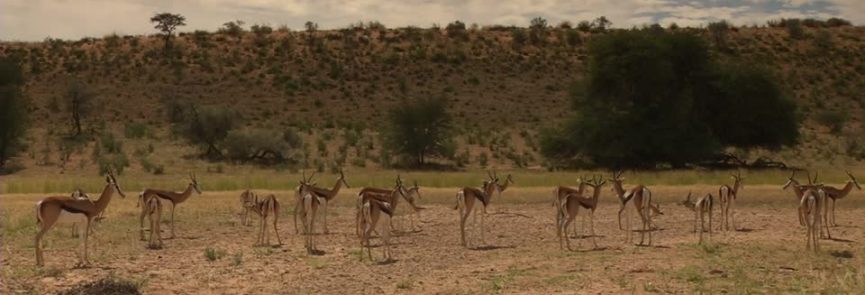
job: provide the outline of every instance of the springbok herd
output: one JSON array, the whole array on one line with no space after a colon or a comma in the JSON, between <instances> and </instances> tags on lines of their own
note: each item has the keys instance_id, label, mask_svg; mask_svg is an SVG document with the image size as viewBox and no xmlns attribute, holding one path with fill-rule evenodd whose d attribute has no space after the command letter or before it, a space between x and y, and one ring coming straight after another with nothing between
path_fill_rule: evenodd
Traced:
<instances>
[{"instance_id":1,"label":"springbok herd","mask_svg":"<svg viewBox=\"0 0 865 295\"><path fill-rule=\"evenodd\" d=\"M567 230L570 225L576 236L576 225L571 226L580 209L588 210L590 235L595 248L594 215L603 186L609 181L620 203L618 214L619 229L625 231L627 243L633 243L634 232L640 232L640 245L653 245L652 233L659 228L651 221L653 216L663 214L658 204L652 202L652 194L648 187L640 184L627 189L622 185L625 179L619 170L606 179L599 176L579 178L577 187L558 186L553 192L553 204L555 208L556 228L560 248L571 250ZM392 219L400 199L405 199L411 208L411 228L415 228L414 220L423 208L415 204L420 198L419 187L416 181L410 188L405 186L398 175L392 189L365 187L357 194L356 233L360 240L360 259L363 260L363 248L367 249L368 257L372 260L370 237L375 230L381 238L384 260L392 261L388 238L393 228ZM82 216L84 221L84 249L79 264L88 265L87 244L92 222L105 210L114 194L125 197L112 169L106 177L106 185L98 199L93 200L82 191L76 190L69 196L50 196L36 203L36 217L39 230L35 238L36 264L41 267L44 263L42 252L42 239L63 214ZM808 175L808 184L802 184L795 180L795 173L788 178L782 189L792 188L798 202L799 223L807 229L806 249L818 251L820 238L831 238L830 226L835 226L835 202L849 194L853 187L861 188L854 176L848 172L849 179L841 189L818 183L816 175ZM294 224L296 233L304 235L305 247L308 254L318 254L313 232L319 207L323 209L323 232L327 235L327 204L335 198L343 186L348 187L345 175L340 171L338 179L331 189L317 187L312 175L308 178L304 175L295 191ZM174 208L188 199L193 193L202 194L195 174L190 174L190 183L182 192L153 189L146 189L138 195L138 205L141 209L139 230L141 240L148 241L147 248L157 249L163 246L160 228L163 202L170 203L170 234L175 235ZM712 235L712 212L717 200L721 214L720 231L736 230L735 213L736 199L744 184L739 173L731 175L734 184L720 186L716 200L715 195L692 196L690 192L680 204L694 211L694 231L702 244L704 231ZM484 219L493 196L503 192L514 182L510 174L502 181L495 172L488 172L489 179L484 180L480 188L464 187L457 192L454 209L459 211L461 245L470 248L474 245L466 239L466 224L470 215L481 208L480 243L484 245ZM256 246L271 245L267 219L271 219L278 244L283 244L277 227L280 208L279 200L272 194L262 197L247 189L240 196L242 225L251 225L251 212L260 219ZM633 230L631 226L630 210L626 210L631 201L643 227ZM383 217L390 229L375 229ZM145 236L144 217L150 222L149 237ZM622 225L622 213L626 213L625 226ZM476 225L477 214L473 215L472 225ZM303 223L299 230L297 223L298 217ZM587 190L587 186L593 188L590 195Z\"/></svg>"}]
</instances>

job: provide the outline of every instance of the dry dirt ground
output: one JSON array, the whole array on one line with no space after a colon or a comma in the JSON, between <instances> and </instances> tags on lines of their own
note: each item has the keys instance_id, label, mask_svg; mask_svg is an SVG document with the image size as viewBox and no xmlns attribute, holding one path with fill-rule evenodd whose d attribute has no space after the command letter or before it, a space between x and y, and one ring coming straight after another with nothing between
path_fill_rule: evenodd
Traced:
<instances>
[{"instance_id":1,"label":"dry dirt ground","mask_svg":"<svg viewBox=\"0 0 865 295\"><path fill-rule=\"evenodd\" d=\"M486 244L476 249L464 249L459 243L457 211L452 210L454 189L422 189L424 207L418 232L410 232L404 216L396 217L397 228L406 229L392 238L395 262L386 263L359 261L359 241L354 231L353 189L342 191L328 218L331 233L314 236L324 255L308 256L303 249L303 238L294 233L289 192L275 192L283 204L279 228L284 245L271 247L254 247L256 228L239 225L238 192L206 192L179 206L176 213L178 238L165 240L165 249L149 251L139 239L135 198L115 198L108 208L107 219L96 226L90 249L92 267L74 268L78 241L70 237L70 225L57 225L46 238L46 267L34 268L33 238L35 231L33 205L42 195L8 195L0 197L3 230L0 293L53 293L108 276L136 282L144 294L314 294L427 293L450 294L505 293L708 293L865 293L863 218L865 199L857 190L839 203L837 214L838 227L831 228L834 240L821 240L822 250L816 254L805 251L805 230L798 225L792 193L775 186L746 186L736 212L738 232L716 233L707 245L698 246L692 228L692 212L676 204L688 191L703 192L717 190L708 186L675 186L651 188L665 215L655 218L660 230L655 232L654 247L640 247L624 242L625 233L619 230L615 218L618 206L607 185L595 217L598 248L593 250L590 238L572 239L576 251L560 251L554 231L550 188L512 188L493 201L487 220ZM372 248L375 261L382 260L381 248ZM204 252L212 248L216 259L210 262ZM718 227L719 213L715 211L715 222Z\"/></svg>"}]
</instances>

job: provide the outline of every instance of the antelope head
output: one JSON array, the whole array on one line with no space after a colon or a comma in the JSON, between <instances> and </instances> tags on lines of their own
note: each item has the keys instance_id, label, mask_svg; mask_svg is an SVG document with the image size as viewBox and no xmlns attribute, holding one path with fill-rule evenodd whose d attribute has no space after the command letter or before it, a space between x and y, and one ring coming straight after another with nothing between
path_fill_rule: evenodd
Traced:
<instances>
[{"instance_id":1,"label":"antelope head","mask_svg":"<svg viewBox=\"0 0 865 295\"><path fill-rule=\"evenodd\" d=\"M862 189L858 182L855 178L850 172L845 170L845 172L848 176L849 177L851 182L855 185L857 189L861 190Z\"/></svg>"},{"instance_id":2,"label":"antelope head","mask_svg":"<svg viewBox=\"0 0 865 295\"><path fill-rule=\"evenodd\" d=\"M113 186L121 197L124 198L126 197L119 184L116 179L115 172L115 170L112 166L108 171L108 175L106 175L106 180L107 184Z\"/></svg>"},{"instance_id":3,"label":"antelope head","mask_svg":"<svg viewBox=\"0 0 865 295\"><path fill-rule=\"evenodd\" d=\"M197 194L201 195L201 192L199 184L197 181L197 179L195 173L193 172L194 173L190 173L190 186L195 190Z\"/></svg>"},{"instance_id":4,"label":"antelope head","mask_svg":"<svg viewBox=\"0 0 865 295\"><path fill-rule=\"evenodd\" d=\"M349 184L346 182L344 174L342 169L340 169L339 172L340 176L337 181L337 183L341 182L346 188L350 188Z\"/></svg>"},{"instance_id":5,"label":"antelope head","mask_svg":"<svg viewBox=\"0 0 865 295\"><path fill-rule=\"evenodd\" d=\"M786 183L783 185L782 189L785 190L790 186L792 185L797 186L799 186L799 182L794 179L795 175L795 171L786 179L788 179Z\"/></svg>"}]
</instances>

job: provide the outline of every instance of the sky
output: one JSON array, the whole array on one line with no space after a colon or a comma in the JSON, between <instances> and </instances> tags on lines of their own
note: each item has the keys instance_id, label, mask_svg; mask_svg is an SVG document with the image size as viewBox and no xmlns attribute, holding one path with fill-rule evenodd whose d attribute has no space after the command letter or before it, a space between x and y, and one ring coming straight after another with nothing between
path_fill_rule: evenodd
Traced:
<instances>
[{"instance_id":1,"label":"sky","mask_svg":"<svg viewBox=\"0 0 865 295\"><path fill-rule=\"evenodd\" d=\"M489 25L494 24L527 26L531 18L539 16L546 18L551 25L567 20L573 23L605 16L612 21L614 27L629 27L655 23L666 25L674 22L681 26L697 26L723 19L738 25L764 24L768 19L804 17L822 18L841 17L859 25L865 24L865 0L582 0L407 0L401 1L367 0L340 1L334 0L73 0L0 0L0 41L39 41L46 38L79 39L83 37L101 37L112 33L136 35L155 33L149 18L157 12L177 13L185 16L187 25L181 31L206 30L213 31L229 20L242 20L249 24L285 25L299 31L307 20L318 23L320 29L340 28L359 21L379 21L388 27L445 25L455 20L470 24Z\"/></svg>"}]
</instances>

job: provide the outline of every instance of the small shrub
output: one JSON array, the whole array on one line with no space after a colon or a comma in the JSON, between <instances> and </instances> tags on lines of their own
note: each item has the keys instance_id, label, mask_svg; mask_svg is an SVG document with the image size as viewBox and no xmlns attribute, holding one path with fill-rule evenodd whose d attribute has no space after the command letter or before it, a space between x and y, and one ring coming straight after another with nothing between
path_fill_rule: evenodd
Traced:
<instances>
[{"instance_id":1,"label":"small shrub","mask_svg":"<svg viewBox=\"0 0 865 295\"><path fill-rule=\"evenodd\" d=\"M819 123L824 126L828 127L833 134L839 134L842 130L844 126L849 118L849 114L845 112L838 111L832 110L825 110L817 113L815 119Z\"/></svg>"},{"instance_id":2,"label":"small shrub","mask_svg":"<svg viewBox=\"0 0 865 295\"><path fill-rule=\"evenodd\" d=\"M232 264L232 266L236 266L234 267L241 265L243 261L243 254L242 252L238 252L233 255Z\"/></svg>"},{"instance_id":3,"label":"small shrub","mask_svg":"<svg viewBox=\"0 0 865 295\"><path fill-rule=\"evenodd\" d=\"M125 137L129 139L134 139L141 138L145 137L148 133L148 129L146 125L142 123L133 122L133 123L125 123L124 133Z\"/></svg>"},{"instance_id":4,"label":"small shrub","mask_svg":"<svg viewBox=\"0 0 865 295\"><path fill-rule=\"evenodd\" d=\"M786 19L784 23L790 37L791 38L796 40L804 38L804 31L802 27L801 21L798 19Z\"/></svg>"},{"instance_id":5,"label":"small shrub","mask_svg":"<svg viewBox=\"0 0 865 295\"><path fill-rule=\"evenodd\" d=\"M205 256L208 261L211 262L221 259L225 254L225 250L219 250L211 248L209 248L209 247L205 249Z\"/></svg>"}]
</instances>

